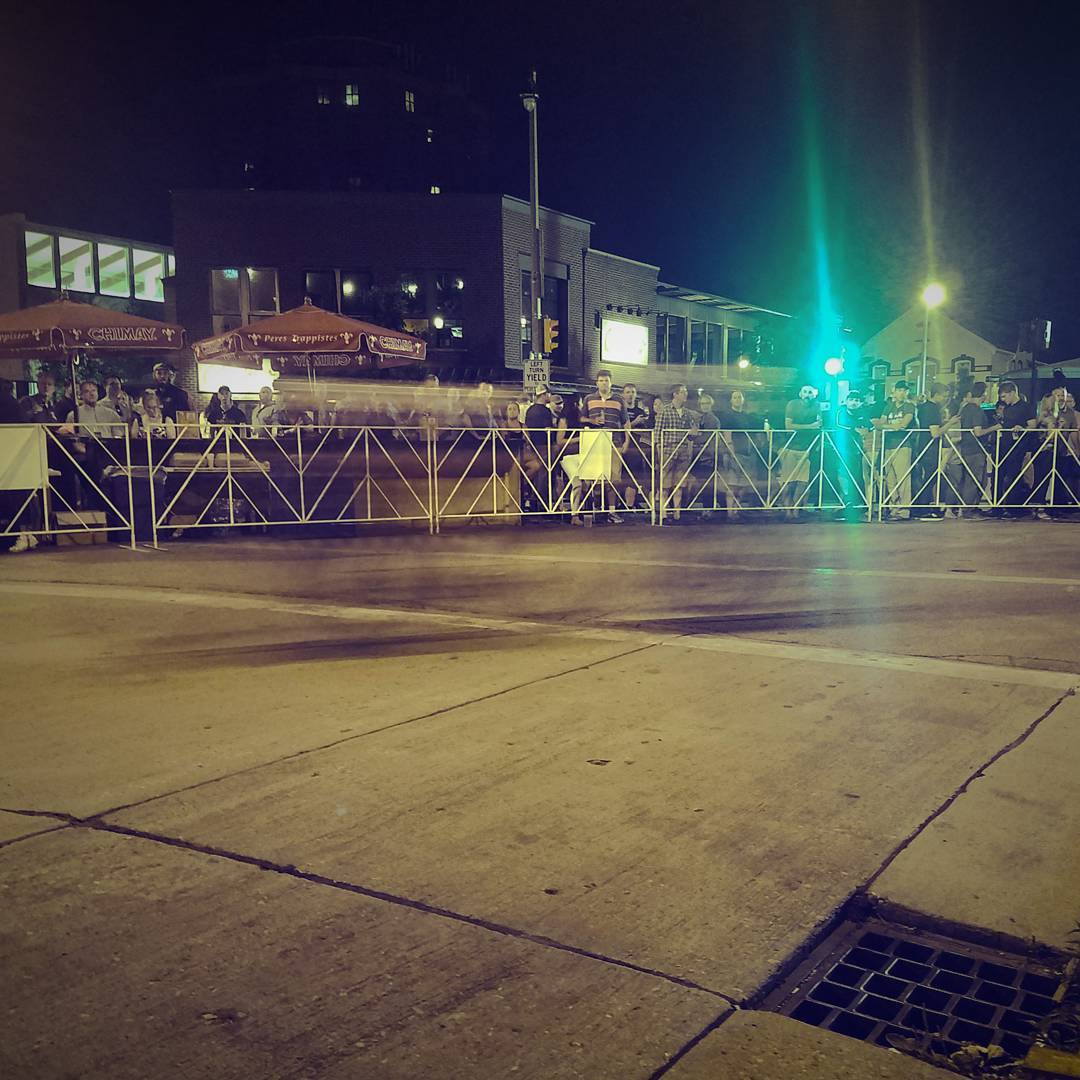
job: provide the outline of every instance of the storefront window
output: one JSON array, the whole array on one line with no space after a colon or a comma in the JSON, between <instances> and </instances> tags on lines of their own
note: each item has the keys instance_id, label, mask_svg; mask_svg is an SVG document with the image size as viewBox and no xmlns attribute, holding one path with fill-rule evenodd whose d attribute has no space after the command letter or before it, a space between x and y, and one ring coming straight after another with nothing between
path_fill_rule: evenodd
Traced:
<instances>
[{"instance_id":1,"label":"storefront window","mask_svg":"<svg viewBox=\"0 0 1080 1080\"><path fill-rule=\"evenodd\" d=\"M56 274L54 262L54 241L52 235L29 231L25 231L26 266L27 284L45 288L56 288Z\"/></svg>"},{"instance_id":2,"label":"storefront window","mask_svg":"<svg viewBox=\"0 0 1080 1080\"><path fill-rule=\"evenodd\" d=\"M656 326L657 360L658 364L666 365L668 363L667 344L667 317L663 314L658 314L656 318Z\"/></svg>"},{"instance_id":3,"label":"storefront window","mask_svg":"<svg viewBox=\"0 0 1080 1080\"><path fill-rule=\"evenodd\" d=\"M60 257L61 287L73 291L89 293L95 292L92 251L92 244L88 241L61 236L58 240Z\"/></svg>"},{"instance_id":4,"label":"storefront window","mask_svg":"<svg viewBox=\"0 0 1080 1080\"><path fill-rule=\"evenodd\" d=\"M164 253L133 249L134 289L136 298L149 301L164 302L163 278L164 274Z\"/></svg>"},{"instance_id":5,"label":"storefront window","mask_svg":"<svg viewBox=\"0 0 1080 1080\"><path fill-rule=\"evenodd\" d=\"M117 297L130 297L132 289L129 251L128 247L104 243L97 244L98 252L99 282L101 295Z\"/></svg>"},{"instance_id":6,"label":"storefront window","mask_svg":"<svg viewBox=\"0 0 1080 1080\"><path fill-rule=\"evenodd\" d=\"M735 327L729 327L728 336L728 360L730 365L736 364L740 356L744 354L743 331Z\"/></svg>"},{"instance_id":7,"label":"storefront window","mask_svg":"<svg viewBox=\"0 0 1080 1080\"><path fill-rule=\"evenodd\" d=\"M717 365L721 363L722 355L723 327L715 324L708 324L706 330L707 334L706 341L706 353L705 362L710 365Z\"/></svg>"},{"instance_id":8,"label":"storefront window","mask_svg":"<svg viewBox=\"0 0 1080 1080\"><path fill-rule=\"evenodd\" d=\"M671 364L681 364L686 362L686 321L684 317L669 315L667 320L668 340L668 349L667 362Z\"/></svg>"},{"instance_id":9,"label":"storefront window","mask_svg":"<svg viewBox=\"0 0 1080 1080\"><path fill-rule=\"evenodd\" d=\"M698 321L691 321L690 354L690 364L703 364L705 360L705 323Z\"/></svg>"}]
</instances>

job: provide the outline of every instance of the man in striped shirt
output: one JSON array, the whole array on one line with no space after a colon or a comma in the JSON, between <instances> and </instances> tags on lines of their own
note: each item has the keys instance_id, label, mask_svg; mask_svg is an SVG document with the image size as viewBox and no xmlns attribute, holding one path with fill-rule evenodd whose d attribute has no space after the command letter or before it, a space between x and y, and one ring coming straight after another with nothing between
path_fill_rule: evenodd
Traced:
<instances>
[{"instance_id":1,"label":"man in striped shirt","mask_svg":"<svg viewBox=\"0 0 1080 1080\"><path fill-rule=\"evenodd\" d=\"M615 491L622 475L622 454L627 444L630 423L628 410L624 400L612 394L612 378L610 370L602 369L596 373L596 393L586 394L581 413L581 421L584 426L603 430L612 433L606 436L611 440L611 471L600 480L600 505L602 511L606 509L608 487ZM611 511L607 520L615 524L621 523L622 519L616 511L615 500L618 496L613 493ZM623 433L618 438L613 434L617 431Z\"/></svg>"}]
</instances>

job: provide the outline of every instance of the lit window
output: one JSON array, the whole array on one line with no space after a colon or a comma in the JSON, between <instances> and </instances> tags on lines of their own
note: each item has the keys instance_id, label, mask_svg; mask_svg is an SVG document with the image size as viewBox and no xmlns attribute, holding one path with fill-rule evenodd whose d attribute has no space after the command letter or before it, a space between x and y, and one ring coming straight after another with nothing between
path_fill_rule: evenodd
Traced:
<instances>
[{"instance_id":1,"label":"lit window","mask_svg":"<svg viewBox=\"0 0 1080 1080\"><path fill-rule=\"evenodd\" d=\"M426 141L429 145L433 143L434 135L434 129L427 129L426 134Z\"/></svg>"},{"instance_id":2,"label":"lit window","mask_svg":"<svg viewBox=\"0 0 1080 1080\"><path fill-rule=\"evenodd\" d=\"M403 272L400 277L400 286L406 314L411 315L426 315L428 308L427 299L423 285L424 275L418 270Z\"/></svg>"},{"instance_id":3,"label":"lit window","mask_svg":"<svg viewBox=\"0 0 1080 1080\"><path fill-rule=\"evenodd\" d=\"M431 185L430 190L430 194L437 195L441 193L441 187L438 185Z\"/></svg>"},{"instance_id":4,"label":"lit window","mask_svg":"<svg viewBox=\"0 0 1080 1080\"><path fill-rule=\"evenodd\" d=\"M27 284L51 289L56 287L56 277L53 248L53 236L30 231L25 231L25 239Z\"/></svg>"},{"instance_id":5,"label":"lit window","mask_svg":"<svg viewBox=\"0 0 1080 1080\"><path fill-rule=\"evenodd\" d=\"M332 311L337 311L336 280L334 271L306 271L304 275L304 294L315 306Z\"/></svg>"},{"instance_id":6,"label":"lit window","mask_svg":"<svg viewBox=\"0 0 1080 1080\"><path fill-rule=\"evenodd\" d=\"M58 240L60 257L61 287L73 291L91 293L95 292L93 271L92 244L88 241L61 236Z\"/></svg>"},{"instance_id":7,"label":"lit window","mask_svg":"<svg viewBox=\"0 0 1080 1080\"><path fill-rule=\"evenodd\" d=\"M359 88L358 84L346 84L345 89L345 106L355 107L359 105Z\"/></svg>"},{"instance_id":8,"label":"lit window","mask_svg":"<svg viewBox=\"0 0 1080 1080\"><path fill-rule=\"evenodd\" d=\"M101 294L116 297L131 297L131 277L129 257L129 251L127 247L103 243L98 243L98 252L99 284Z\"/></svg>"},{"instance_id":9,"label":"lit window","mask_svg":"<svg viewBox=\"0 0 1080 1080\"><path fill-rule=\"evenodd\" d=\"M409 90L404 90L404 108L407 113L415 113L415 96L413 91Z\"/></svg>"},{"instance_id":10,"label":"lit window","mask_svg":"<svg viewBox=\"0 0 1080 1080\"><path fill-rule=\"evenodd\" d=\"M244 162L243 170L245 174L249 174L255 172L255 167L254 163L250 162Z\"/></svg>"},{"instance_id":11,"label":"lit window","mask_svg":"<svg viewBox=\"0 0 1080 1080\"><path fill-rule=\"evenodd\" d=\"M171 277L176 275L176 262L174 254L169 253L166 257L167 265L167 276Z\"/></svg>"},{"instance_id":12,"label":"lit window","mask_svg":"<svg viewBox=\"0 0 1080 1080\"><path fill-rule=\"evenodd\" d=\"M164 302L163 278L164 274L164 253L133 249L135 295L137 299L158 302Z\"/></svg>"},{"instance_id":13,"label":"lit window","mask_svg":"<svg viewBox=\"0 0 1080 1080\"><path fill-rule=\"evenodd\" d=\"M323 86L317 87L316 98L316 103L321 106L329 106L331 103L331 98L329 90Z\"/></svg>"}]
</instances>

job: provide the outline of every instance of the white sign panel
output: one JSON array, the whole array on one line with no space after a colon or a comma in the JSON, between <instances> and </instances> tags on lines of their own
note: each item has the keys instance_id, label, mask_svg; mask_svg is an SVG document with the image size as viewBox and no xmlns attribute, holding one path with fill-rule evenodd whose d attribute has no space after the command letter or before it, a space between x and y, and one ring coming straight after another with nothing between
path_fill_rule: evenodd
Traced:
<instances>
[{"instance_id":1,"label":"white sign panel","mask_svg":"<svg viewBox=\"0 0 1080 1080\"><path fill-rule=\"evenodd\" d=\"M46 487L48 471L45 430L37 425L0 427L0 490L5 491L37 489Z\"/></svg>"},{"instance_id":2,"label":"white sign panel","mask_svg":"<svg viewBox=\"0 0 1080 1080\"><path fill-rule=\"evenodd\" d=\"M646 325L604 318L602 322L601 335L601 362L606 363L645 366L648 360L648 329Z\"/></svg>"},{"instance_id":3,"label":"white sign panel","mask_svg":"<svg viewBox=\"0 0 1080 1080\"><path fill-rule=\"evenodd\" d=\"M548 386L550 379L550 360L543 358L529 358L524 360L523 373L523 389L528 393L532 394L539 385Z\"/></svg>"}]
</instances>

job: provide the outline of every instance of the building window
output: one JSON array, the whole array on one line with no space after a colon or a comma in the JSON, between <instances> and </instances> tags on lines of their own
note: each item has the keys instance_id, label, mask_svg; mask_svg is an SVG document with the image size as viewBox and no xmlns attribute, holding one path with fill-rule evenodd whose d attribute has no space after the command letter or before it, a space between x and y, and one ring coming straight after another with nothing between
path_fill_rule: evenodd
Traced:
<instances>
[{"instance_id":1,"label":"building window","mask_svg":"<svg viewBox=\"0 0 1080 1080\"><path fill-rule=\"evenodd\" d=\"M163 278L164 274L164 253L133 249L134 294L137 299L158 302L164 302Z\"/></svg>"},{"instance_id":2,"label":"building window","mask_svg":"<svg viewBox=\"0 0 1080 1080\"><path fill-rule=\"evenodd\" d=\"M128 247L99 242L97 246L99 289L101 294L114 297L130 297L132 292L130 260L130 253Z\"/></svg>"},{"instance_id":3,"label":"building window","mask_svg":"<svg viewBox=\"0 0 1080 1080\"><path fill-rule=\"evenodd\" d=\"M167 277L174 277L176 273L176 264L175 255L171 253L167 253L166 257L167 271Z\"/></svg>"},{"instance_id":4,"label":"building window","mask_svg":"<svg viewBox=\"0 0 1080 1080\"><path fill-rule=\"evenodd\" d=\"M358 317L370 317L373 313L374 296L373 291L373 278L370 271L343 270L338 272L340 300L340 310L342 314Z\"/></svg>"},{"instance_id":5,"label":"building window","mask_svg":"<svg viewBox=\"0 0 1080 1080\"><path fill-rule=\"evenodd\" d=\"M354 107L358 106L360 102L359 93L359 88L358 84L350 84L345 85L344 104L349 107Z\"/></svg>"},{"instance_id":6,"label":"building window","mask_svg":"<svg viewBox=\"0 0 1080 1080\"><path fill-rule=\"evenodd\" d=\"M338 312L336 275L336 271L307 271L304 275L304 295L316 306L332 312Z\"/></svg>"},{"instance_id":7,"label":"building window","mask_svg":"<svg viewBox=\"0 0 1080 1080\"><path fill-rule=\"evenodd\" d=\"M554 365L568 365L568 351L564 343L564 339L568 322L568 283L566 279L545 275L543 279L543 294L541 304L541 317L557 320L560 324L561 332L555 348L551 355L551 360ZM531 300L531 271L521 270L521 327L522 359L527 359L532 349Z\"/></svg>"},{"instance_id":8,"label":"building window","mask_svg":"<svg viewBox=\"0 0 1080 1080\"><path fill-rule=\"evenodd\" d=\"M269 268L215 268L210 271L211 299L214 333L219 334L257 319L276 314L278 310L277 270Z\"/></svg>"},{"instance_id":9,"label":"building window","mask_svg":"<svg viewBox=\"0 0 1080 1080\"><path fill-rule=\"evenodd\" d=\"M277 273L276 269L260 268L247 268L248 310L252 316L274 315L279 311Z\"/></svg>"},{"instance_id":10,"label":"building window","mask_svg":"<svg viewBox=\"0 0 1080 1080\"><path fill-rule=\"evenodd\" d=\"M331 103L331 97L329 89L324 86L319 86L316 91L316 104L322 106L329 106Z\"/></svg>"},{"instance_id":11,"label":"building window","mask_svg":"<svg viewBox=\"0 0 1080 1080\"><path fill-rule=\"evenodd\" d=\"M95 293L95 288L92 245L90 241L60 236L58 241L60 260L60 276L61 288L83 293Z\"/></svg>"},{"instance_id":12,"label":"building window","mask_svg":"<svg viewBox=\"0 0 1080 1080\"><path fill-rule=\"evenodd\" d=\"M457 271L444 271L437 274L435 283L436 293L436 310L449 320L459 319L463 310L463 297L465 284L463 275Z\"/></svg>"},{"instance_id":13,"label":"building window","mask_svg":"<svg viewBox=\"0 0 1080 1080\"><path fill-rule=\"evenodd\" d=\"M24 234L26 257L26 276L27 284L45 288L56 288L57 282L54 258L54 238L50 235L27 230Z\"/></svg>"},{"instance_id":14,"label":"building window","mask_svg":"<svg viewBox=\"0 0 1080 1080\"><path fill-rule=\"evenodd\" d=\"M403 273L400 278L400 287L403 298L405 313L409 315L421 315L427 313L427 301L423 284L422 275L414 271Z\"/></svg>"},{"instance_id":15,"label":"building window","mask_svg":"<svg viewBox=\"0 0 1080 1080\"><path fill-rule=\"evenodd\" d=\"M878 362L871 365L871 379L875 382L883 381L889 377L890 369L888 362Z\"/></svg>"},{"instance_id":16,"label":"building window","mask_svg":"<svg viewBox=\"0 0 1080 1080\"><path fill-rule=\"evenodd\" d=\"M658 364L666 365L668 363L667 346L667 316L662 313L658 313L656 319L656 334L657 360Z\"/></svg>"},{"instance_id":17,"label":"building window","mask_svg":"<svg viewBox=\"0 0 1080 1080\"><path fill-rule=\"evenodd\" d=\"M415 96L413 91L409 90L404 90L404 108L407 113L415 113Z\"/></svg>"},{"instance_id":18,"label":"building window","mask_svg":"<svg viewBox=\"0 0 1080 1080\"><path fill-rule=\"evenodd\" d=\"M435 134L434 129L426 129L426 142L429 144L433 144Z\"/></svg>"},{"instance_id":19,"label":"building window","mask_svg":"<svg viewBox=\"0 0 1080 1080\"><path fill-rule=\"evenodd\" d=\"M430 194L435 195L441 194L441 187L438 185L431 185L430 190Z\"/></svg>"}]
</instances>

